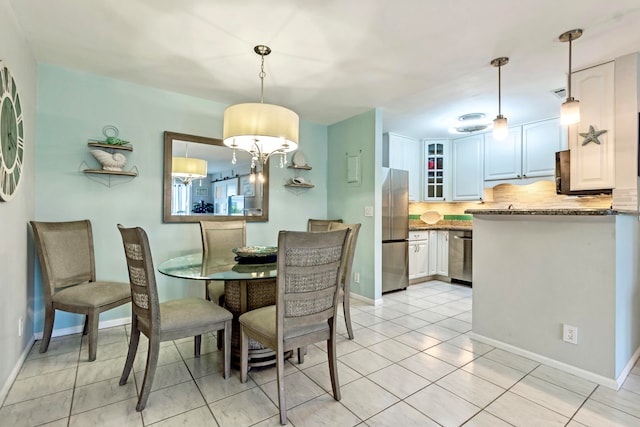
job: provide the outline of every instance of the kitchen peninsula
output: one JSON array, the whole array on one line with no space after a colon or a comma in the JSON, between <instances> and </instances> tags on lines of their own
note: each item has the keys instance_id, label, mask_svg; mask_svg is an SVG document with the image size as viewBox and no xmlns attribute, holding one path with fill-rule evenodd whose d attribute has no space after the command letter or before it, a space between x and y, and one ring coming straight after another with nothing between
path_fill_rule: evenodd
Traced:
<instances>
[{"instance_id":1,"label":"kitchen peninsula","mask_svg":"<svg viewBox=\"0 0 640 427\"><path fill-rule=\"evenodd\" d=\"M640 249L635 244L640 232L638 213L596 208L591 209L470 209L465 212L473 214L474 256L473 335L477 339L542 362L611 388L619 388L639 355L640 341ZM577 327L577 345L563 340L563 324Z\"/></svg>"}]
</instances>

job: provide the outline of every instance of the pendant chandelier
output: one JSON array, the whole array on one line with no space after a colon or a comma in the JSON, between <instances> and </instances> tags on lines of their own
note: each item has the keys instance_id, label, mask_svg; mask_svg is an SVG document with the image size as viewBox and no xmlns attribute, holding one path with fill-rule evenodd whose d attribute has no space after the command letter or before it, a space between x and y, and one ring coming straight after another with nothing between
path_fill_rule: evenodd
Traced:
<instances>
[{"instance_id":1,"label":"pendant chandelier","mask_svg":"<svg viewBox=\"0 0 640 427\"><path fill-rule=\"evenodd\" d=\"M490 63L491 65L498 68L498 113L497 117L493 120L493 138L499 141L505 139L508 135L508 125L507 118L501 114L501 67L509 62L509 57L500 57L493 59Z\"/></svg>"},{"instance_id":2,"label":"pendant chandelier","mask_svg":"<svg viewBox=\"0 0 640 427\"><path fill-rule=\"evenodd\" d=\"M188 157L188 144L185 145L185 157L180 157L172 156L172 177L177 178L183 185L190 185L194 179L200 179L207 176L207 161L202 159Z\"/></svg>"},{"instance_id":3,"label":"pendant chandelier","mask_svg":"<svg viewBox=\"0 0 640 427\"><path fill-rule=\"evenodd\" d=\"M254 46L254 52L261 56L261 69L259 75L261 82L261 94L260 103L246 103L233 105L225 109L223 125L223 143L233 149L232 163L236 165L236 150L240 149L249 152L252 157L251 169L252 173L268 161L271 155L276 153L280 154L280 167L284 167L287 162L286 153L294 151L298 148L299 128L299 118L296 113L282 106L264 103L264 78L266 74L264 70L264 56L271 54L271 49L264 45Z\"/></svg>"},{"instance_id":4,"label":"pendant chandelier","mask_svg":"<svg viewBox=\"0 0 640 427\"><path fill-rule=\"evenodd\" d=\"M580 38L583 32L581 29L576 29L565 32L558 37L561 42L569 42L569 66L568 73L567 96L566 100L561 107L561 124L568 125L576 123L580 121L580 108L579 101L574 99L571 94L571 80L572 68L571 64L572 56L572 41Z\"/></svg>"}]
</instances>

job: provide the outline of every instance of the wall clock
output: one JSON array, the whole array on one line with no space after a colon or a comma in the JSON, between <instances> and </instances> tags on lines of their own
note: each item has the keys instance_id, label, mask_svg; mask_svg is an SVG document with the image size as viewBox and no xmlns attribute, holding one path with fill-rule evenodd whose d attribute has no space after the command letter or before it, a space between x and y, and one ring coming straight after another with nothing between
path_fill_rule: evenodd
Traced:
<instances>
[{"instance_id":1,"label":"wall clock","mask_svg":"<svg viewBox=\"0 0 640 427\"><path fill-rule=\"evenodd\" d=\"M10 201L15 194L22 175L24 148L24 132L22 112L19 94L15 82L11 73L4 63L0 60L0 199L4 201Z\"/></svg>"}]
</instances>

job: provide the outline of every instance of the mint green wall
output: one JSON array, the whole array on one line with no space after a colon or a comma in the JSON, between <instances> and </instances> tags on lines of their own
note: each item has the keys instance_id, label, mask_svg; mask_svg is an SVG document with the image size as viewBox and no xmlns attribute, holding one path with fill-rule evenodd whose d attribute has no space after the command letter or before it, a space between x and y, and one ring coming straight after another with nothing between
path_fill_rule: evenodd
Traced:
<instances>
[{"instance_id":1,"label":"mint green wall","mask_svg":"<svg viewBox=\"0 0 640 427\"><path fill-rule=\"evenodd\" d=\"M328 186L327 213L329 218L341 218L347 223L362 223L354 259L353 272L360 273L360 284L352 282L351 291L372 300L381 299L381 242L380 203L379 198L382 143L382 111L375 109L329 126L328 133L329 137ZM361 167L360 183L347 183L347 156L359 156ZM373 207L375 215L371 217L364 217L364 211L367 206Z\"/></svg>"},{"instance_id":2,"label":"mint green wall","mask_svg":"<svg viewBox=\"0 0 640 427\"><path fill-rule=\"evenodd\" d=\"M40 63L38 70L35 200L35 218L42 221L60 221L86 218L92 220L98 277L110 280L128 281L122 245L116 224L144 227L149 236L155 263L199 249L201 244L198 224L166 224L162 222L163 134L165 130L219 138L221 134L224 104ZM247 228L247 244L275 245L279 229L305 230L308 217L325 217L327 190L327 126L300 122L300 147L313 169L304 174L317 187L307 190L291 191L283 186L287 179L294 176L292 169L279 169L276 161L272 161L270 183L270 220L266 223L248 223ZM89 179L81 171L83 161L94 167L98 165L87 148L87 139L101 139L103 125L112 124L119 128L121 138L130 141L134 149L128 156L127 170L135 165L139 171L139 177L108 187ZM157 274L161 300L204 294L203 283L173 279ZM35 270L35 332L42 331L43 313L40 271ZM81 325L81 316L58 312L55 325L56 330ZM128 318L131 310L128 305L102 314L101 321Z\"/></svg>"}]
</instances>

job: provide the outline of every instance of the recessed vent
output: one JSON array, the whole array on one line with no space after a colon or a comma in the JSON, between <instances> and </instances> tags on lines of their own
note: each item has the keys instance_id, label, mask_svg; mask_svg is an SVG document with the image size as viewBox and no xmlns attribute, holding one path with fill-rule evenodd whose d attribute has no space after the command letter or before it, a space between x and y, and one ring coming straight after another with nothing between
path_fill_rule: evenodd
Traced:
<instances>
[{"instance_id":1,"label":"recessed vent","mask_svg":"<svg viewBox=\"0 0 640 427\"><path fill-rule=\"evenodd\" d=\"M551 93L557 97L557 98L562 99L566 98L566 88L559 88L551 91Z\"/></svg>"}]
</instances>

